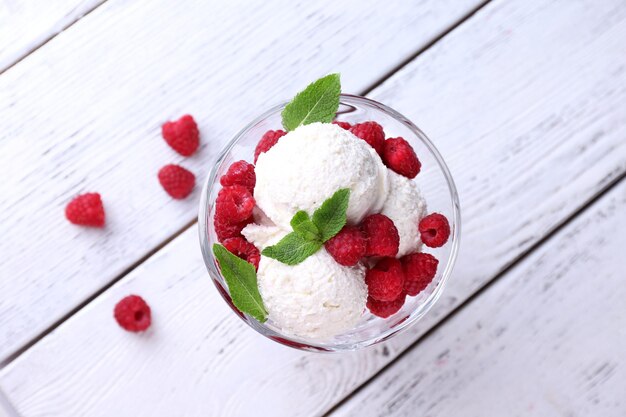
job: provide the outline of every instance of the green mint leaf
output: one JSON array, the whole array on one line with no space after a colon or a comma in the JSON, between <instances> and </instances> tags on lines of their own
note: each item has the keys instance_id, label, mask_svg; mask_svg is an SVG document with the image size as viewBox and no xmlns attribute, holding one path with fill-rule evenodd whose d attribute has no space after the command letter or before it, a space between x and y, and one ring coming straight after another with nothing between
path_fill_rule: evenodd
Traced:
<instances>
[{"instance_id":1,"label":"green mint leaf","mask_svg":"<svg viewBox=\"0 0 626 417\"><path fill-rule=\"evenodd\" d=\"M320 249L323 244L319 241L311 241L307 240L298 233L294 232L288 234L275 245L267 247L262 251L262 255L275 259L287 265L295 265L300 263Z\"/></svg>"},{"instance_id":2,"label":"green mint leaf","mask_svg":"<svg viewBox=\"0 0 626 417\"><path fill-rule=\"evenodd\" d=\"M286 106L282 112L282 122L284 127L287 131L291 131L302 125L310 124L316 122L330 123L333 119L339 106L339 98L341 90L339 74L330 74L312 83L294 97L292 101Z\"/></svg>"},{"instance_id":3,"label":"green mint leaf","mask_svg":"<svg viewBox=\"0 0 626 417\"><path fill-rule=\"evenodd\" d=\"M222 275L225 279L234 305L241 311L248 314L261 322L267 321L267 311L264 306L258 287L256 272L254 266L233 254L220 244L213 244L213 252L219 264Z\"/></svg>"},{"instance_id":4,"label":"green mint leaf","mask_svg":"<svg viewBox=\"0 0 626 417\"><path fill-rule=\"evenodd\" d=\"M322 242L325 242L337 234L345 225L347 221L346 215L350 194L350 190L346 188L337 191L318 208L312 216L312 220L319 230Z\"/></svg>"},{"instance_id":5,"label":"green mint leaf","mask_svg":"<svg viewBox=\"0 0 626 417\"><path fill-rule=\"evenodd\" d=\"M309 216L307 212L303 211L298 211L293 217L290 223L294 231L302 236L305 240L312 241L320 241L320 234L316 225L311 221Z\"/></svg>"}]
</instances>

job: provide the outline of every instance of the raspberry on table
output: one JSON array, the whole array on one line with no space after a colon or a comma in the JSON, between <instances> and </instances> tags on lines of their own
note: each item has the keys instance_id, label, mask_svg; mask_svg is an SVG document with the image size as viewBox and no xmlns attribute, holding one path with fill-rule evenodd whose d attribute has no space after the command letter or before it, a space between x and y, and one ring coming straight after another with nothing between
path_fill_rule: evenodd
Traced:
<instances>
[{"instance_id":1,"label":"raspberry on table","mask_svg":"<svg viewBox=\"0 0 626 417\"><path fill-rule=\"evenodd\" d=\"M77 196L68 203L65 209L65 217L72 223L78 225L94 227L103 227L105 223L105 213L102 201L99 193L87 193Z\"/></svg>"},{"instance_id":2,"label":"raspberry on table","mask_svg":"<svg viewBox=\"0 0 626 417\"><path fill-rule=\"evenodd\" d=\"M241 237L235 237L224 240L223 244L226 249L235 255L245 260L253 265L257 270L259 265L260 257L260 253L258 249L252 244L243 238Z\"/></svg>"},{"instance_id":3,"label":"raspberry on table","mask_svg":"<svg viewBox=\"0 0 626 417\"><path fill-rule=\"evenodd\" d=\"M144 299L136 295L130 295L125 297L116 304L114 310L114 316L118 324L127 331L138 332L146 330L151 324L151 309Z\"/></svg>"},{"instance_id":4,"label":"raspberry on table","mask_svg":"<svg viewBox=\"0 0 626 417\"><path fill-rule=\"evenodd\" d=\"M434 248L443 246L447 241L451 232L449 223L446 217L439 213L433 213L423 218L419 223L418 228L422 242L427 246Z\"/></svg>"},{"instance_id":5,"label":"raspberry on table","mask_svg":"<svg viewBox=\"0 0 626 417\"><path fill-rule=\"evenodd\" d=\"M231 223L230 220L222 217L216 212L214 216L214 228L219 242L223 243L227 239L237 237L242 237L241 232L247 225L253 222L253 217L251 216L247 219L241 222Z\"/></svg>"},{"instance_id":6,"label":"raspberry on table","mask_svg":"<svg viewBox=\"0 0 626 417\"><path fill-rule=\"evenodd\" d=\"M216 199L216 215L232 224L242 222L251 216L255 205L255 199L246 187L239 185L231 185L233 186L223 187L219 192Z\"/></svg>"},{"instance_id":7,"label":"raspberry on table","mask_svg":"<svg viewBox=\"0 0 626 417\"><path fill-rule=\"evenodd\" d=\"M162 125L162 135L168 145L174 149L175 151L184 156L190 156L195 153L199 145L199 133L197 125L195 121L191 115L185 115L176 121L169 121Z\"/></svg>"},{"instance_id":8,"label":"raspberry on table","mask_svg":"<svg viewBox=\"0 0 626 417\"><path fill-rule=\"evenodd\" d=\"M415 296L427 287L433 279L435 277L438 265L438 261L433 255L425 253L414 253L405 256L400 259L404 274L404 291L411 296Z\"/></svg>"},{"instance_id":9,"label":"raspberry on table","mask_svg":"<svg viewBox=\"0 0 626 417\"><path fill-rule=\"evenodd\" d=\"M344 129L349 131L352 127L352 126L350 123L342 121L338 121L336 120L331 123L337 125Z\"/></svg>"},{"instance_id":10,"label":"raspberry on table","mask_svg":"<svg viewBox=\"0 0 626 417\"><path fill-rule=\"evenodd\" d=\"M390 138L384 141L382 156L383 161L385 165L397 173L411 179L415 177L420 171L421 165L412 147L405 139L399 137L397 138Z\"/></svg>"},{"instance_id":11,"label":"raspberry on table","mask_svg":"<svg viewBox=\"0 0 626 417\"><path fill-rule=\"evenodd\" d=\"M367 299L366 305L367 307L373 315L383 318L386 318L394 314L400 310L405 303L406 295L403 291L397 298L391 301L383 301L377 300L369 296Z\"/></svg>"},{"instance_id":12,"label":"raspberry on table","mask_svg":"<svg viewBox=\"0 0 626 417\"><path fill-rule=\"evenodd\" d=\"M258 158L260 154L266 152L274 146L278 142L280 138L287 134L282 130L268 130L262 137L255 149L254 158L254 163L256 163Z\"/></svg>"},{"instance_id":13,"label":"raspberry on table","mask_svg":"<svg viewBox=\"0 0 626 417\"><path fill-rule=\"evenodd\" d=\"M336 235L327 241L324 245L326 249L338 264L346 266L353 266L357 264L361 258L365 257L366 249L366 240L362 232L358 227L350 226L346 226Z\"/></svg>"},{"instance_id":14,"label":"raspberry on table","mask_svg":"<svg viewBox=\"0 0 626 417\"><path fill-rule=\"evenodd\" d=\"M220 184L225 187L235 185L240 185L246 187L252 194L256 183L255 166L243 160L232 163L226 172L220 179Z\"/></svg>"},{"instance_id":15,"label":"raspberry on table","mask_svg":"<svg viewBox=\"0 0 626 417\"><path fill-rule=\"evenodd\" d=\"M369 269L366 273L365 281L368 288L368 293L371 298L380 301L394 301L403 291L404 279L404 275L400 261L394 258L386 257L381 259L375 264L373 268Z\"/></svg>"},{"instance_id":16,"label":"raspberry on table","mask_svg":"<svg viewBox=\"0 0 626 417\"><path fill-rule=\"evenodd\" d=\"M188 170L178 165L172 164L168 164L161 168L158 173L158 180L166 192L175 199L184 199L191 193L195 185L195 175Z\"/></svg>"},{"instance_id":17,"label":"raspberry on table","mask_svg":"<svg viewBox=\"0 0 626 417\"><path fill-rule=\"evenodd\" d=\"M373 214L365 218L361 224L361 228L367 240L366 249L366 256L387 256L391 257L396 256L399 248L399 236L398 231L393 222L390 218L382 214Z\"/></svg>"},{"instance_id":18,"label":"raspberry on table","mask_svg":"<svg viewBox=\"0 0 626 417\"><path fill-rule=\"evenodd\" d=\"M379 155L382 155L385 136L382 126L377 123L373 121L367 121L369 122L360 123L353 126L350 130L354 135L366 141L369 145L373 147Z\"/></svg>"}]
</instances>

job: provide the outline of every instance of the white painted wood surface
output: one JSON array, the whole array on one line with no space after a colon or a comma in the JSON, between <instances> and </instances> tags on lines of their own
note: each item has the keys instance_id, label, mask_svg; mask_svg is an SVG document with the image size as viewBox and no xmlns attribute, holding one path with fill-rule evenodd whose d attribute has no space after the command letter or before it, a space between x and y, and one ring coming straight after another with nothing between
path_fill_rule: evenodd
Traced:
<instances>
[{"instance_id":1,"label":"white painted wood surface","mask_svg":"<svg viewBox=\"0 0 626 417\"><path fill-rule=\"evenodd\" d=\"M244 124L262 109L289 96L311 80L331 71L341 71L346 91L357 92L369 86L474 7L477 0L452 1L388 2L385 8L374 7L377 2L345 1L203 2L199 1L175 7L168 0L133 2L109 0L0 77L0 112L3 122L0 138L0 167L18 167L0 183L0 254L0 361L41 332L192 221L197 213L197 192L185 201L174 201L163 192L155 176L162 165L176 161L193 170L201 182L223 144ZM203 145L197 155L183 160L166 146L160 136L160 124L184 113L192 113L199 121ZM71 226L63 217L63 207L75 194L87 191L101 192L108 216L105 230L88 230Z\"/></svg>"},{"instance_id":2,"label":"white painted wood surface","mask_svg":"<svg viewBox=\"0 0 626 417\"><path fill-rule=\"evenodd\" d=\"M626 245L626 184L625 180L487 290L378 377L377 381L358 393L331 416L387 417L414 416L433 417L460 416L471 417L494 416L586 416L623 417L626 413L626 291L623 256Z\"/></svg>"},{"instance_id":3,"label":"white painted wood surface","mask_svg":"<svg viewBox=\"0 0 626 417\"><path fill-rule=\"evenodd\" d=\"M105 0L57 0L49 1L27 0L0 0L0 73L66 28L103 2Z\"/></svg>"},{"instance_id":4,"label":"white painted wood surface","mask_svg":"<svg viewBox=\"0 0 626 417\"><path fill-rule=\"evenodd\" d=\"M198 415L261 415L271 409L274 415L316 415L323 412L382 367L451 310L626 169L625 64L624 44L624 8L618 1L603 4L560 2L533 7L521 1L492 3L380 87L373 94L413 119L438 143L457 180L465 213L464 237L457 271L440 303L422 324L381 346L352 354L329 356L302 353L273 344L253 332L231 314L209 282L197 250L195 230L190 229L0 372L0 384L24 416L67 415ZM148 334L139 337L121 332L110 317L114 302L129 292L142 293L155 309L155 325Z\"/></svg>"}]
</instances>

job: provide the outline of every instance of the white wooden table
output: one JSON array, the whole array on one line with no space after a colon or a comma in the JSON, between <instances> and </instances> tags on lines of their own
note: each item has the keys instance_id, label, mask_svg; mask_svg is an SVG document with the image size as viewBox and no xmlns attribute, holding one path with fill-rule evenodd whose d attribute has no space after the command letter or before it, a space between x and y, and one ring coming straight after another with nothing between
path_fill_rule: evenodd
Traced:
<instances>
[{"instance_id":1,"label":"white wooden table","mask_svg":"<svg viewBox=\"0 0 626 417\"><path fill-rule=\"evenodd\" d=\"M0 0L0 259L0 417L85 416L585 416L626 416L626 77L626 3L622 0L536 0L246 1ZM288 97L312 79L333 71L341 72L345 91L367 95L392 106L415 121L435 141L457 181L463 212L463 236L459 261L441 301L423 322L384 344L350 354L324 355L296 351L263 339L233 315L210 283L198 249L196 227L198 191L185 201L172 201L156 182L156 171L165 163L182 161L160 139L160 123L186 112L195 115L202 133L202 149L183 163L203 179L221 147L258 109ZM102 193L108 216L104 231L71 227L63 217L63 207L74 194L93 190ZM153 327L141 336L121 331L112 318L113 305L128 292L142 294L153 307Z\"/></svg>"}]
</instances>

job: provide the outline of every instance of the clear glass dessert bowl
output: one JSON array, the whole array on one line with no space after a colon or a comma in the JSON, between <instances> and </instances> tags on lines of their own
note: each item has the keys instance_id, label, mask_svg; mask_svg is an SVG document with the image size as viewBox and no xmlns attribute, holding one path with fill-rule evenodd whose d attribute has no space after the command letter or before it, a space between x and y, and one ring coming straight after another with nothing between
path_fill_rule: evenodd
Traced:
<instances>
[{"instance_id":1,"label":"clear glass dessert bowl","mask_svg":"<svg viewBox=\"0 0 626 417\"><path fill-rule=\"evenodd\" d=\"M271 108L243 128L223 149L203 186L199 212L199 230L201 250L209 275L223 298L238 316L259 333L275 341L292 347L311 351L324 352L348 351L366 347L390 338L422 319L438 300L451 273L456 260L459 245L460 225L460 214L458 196L452 177L442 157L428 137L405 117L385 105L363 97L341 94L337 120L354 124L371 120L383 125L387 137L402 137L412 145L422 165L421 170L415 179L426 202L428 213L438 212L446 216L450 224L451 233L448 242L441 248L430 248L423 246L421 250L435 256L439 261L437 274L427 288L414 297L407 297L404 305L398 312L385 319L374 316L366 309L358 323L352 328L328 340L318 341L282 333L280 328L273 324L270 316L266 323L261 323L250 316L243 314L233 305L226 282L221 274L212 250L213 245L218 242L213 223L216 196L221 187L219 179L233 162L240 160L252 161L256 145L266 131L281 129L281 113L287 102Z\"/></svg>"}]
</instances>

